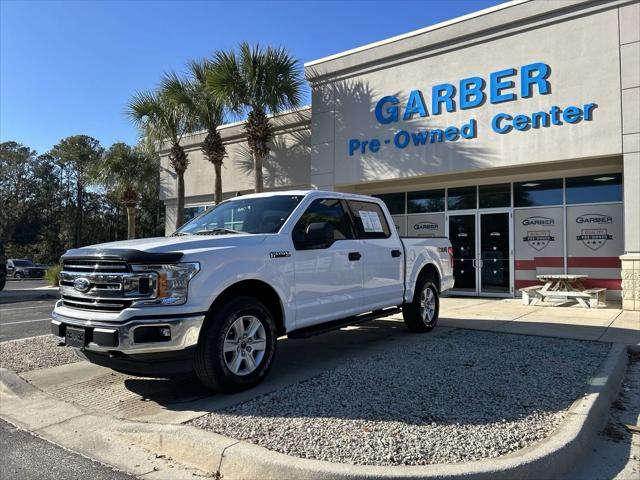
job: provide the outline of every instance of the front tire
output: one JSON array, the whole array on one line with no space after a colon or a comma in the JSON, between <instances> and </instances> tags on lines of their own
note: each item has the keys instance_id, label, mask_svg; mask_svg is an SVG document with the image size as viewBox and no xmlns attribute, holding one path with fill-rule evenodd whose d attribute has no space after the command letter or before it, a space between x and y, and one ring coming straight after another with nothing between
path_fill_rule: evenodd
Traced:
<instances>
[{"instance_id":1,"label":"front tire","mask_svg":"<svg viewBox=\"0 0 640 480\"><path fill-rule=\"evenodd\" d=\"M14 278L19 279L23 277L23 275L21 273L17 272L14 274Z\"/></svg>"},{"instance_id":2,"label":"front tire","mask_svg":"<svg viewBox=\"0 0 640 480\"><path fill-rule=\"evenodd\" d=\"M414 294L413 302L404 305L403 310L403 318L406 325L409 330L416 333L432 331L436 326L439 316L439 299L438 290L432 278L430 277L422 277L418 280Z\"/></svg>"},{"instance_id":3,"label":"front tire","mask_svg":"<svg viewBox=\"0 0 640 480\"><path fill-rule=\"evenodd\" d=\"M277 336L275 322L271 313L265 305L251 297L235 297L224 302L205 322L195 354L194 369L199 379L207 388L219 392L234 392L250 388L260 383L268 373L275 357Z\"/></svg>"}]
</instances>

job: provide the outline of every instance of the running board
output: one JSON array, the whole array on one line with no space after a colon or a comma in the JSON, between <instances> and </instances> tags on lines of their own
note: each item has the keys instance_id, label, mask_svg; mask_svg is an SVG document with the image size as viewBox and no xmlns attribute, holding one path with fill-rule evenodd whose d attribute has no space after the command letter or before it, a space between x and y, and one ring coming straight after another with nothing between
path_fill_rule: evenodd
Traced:
<instances>
[{"instance_id":1,"label":"running board","mask_svg":"<svg viewBox=\"0 0 640 480\"><path fill-rule=\"evenodd\" d=\"M358 324L402 312L401 307L393 307L360 315L332 321L295 330L287 333L288 338L306 338L336 330L349 326Z\"/></svg>"}]
</instances>

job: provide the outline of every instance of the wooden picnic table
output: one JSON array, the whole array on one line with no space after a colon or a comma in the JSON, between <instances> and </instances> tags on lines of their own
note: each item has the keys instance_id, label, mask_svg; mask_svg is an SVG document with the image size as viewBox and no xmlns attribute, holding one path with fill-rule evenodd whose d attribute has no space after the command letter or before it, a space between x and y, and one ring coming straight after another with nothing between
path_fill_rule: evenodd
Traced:
<instances>
[{"instance_id":1,"label":"wooden picnic table","mask_svg":"<svg viewBox=\"0 0 640 480\"><path fill-rule=\"evenodd\" d=\"M549 291L556 292L567 292L584 291L585 289L583 284L583 280L587 279L589 275L575 275L553 274L546 275L538 275L535 277L545 283L540 292L545 292Z\"/></svg>"},{"instance_id":2,"label":"wooden picnic table","mask_svg":"<svg viewBox=\"0 0 640 480\"><path fill-rule=\"evenodd\" d=\"M606 294L606 288L599 288L587 289L584 287L583 280L587 279L588 275L544 274L546 275L537 275L537 279L545 283L543 285L528 287L521 289L523 296L523 304L528 305L531 298L531 305L535 305L539 302L548 298L565 299L572 298L584 308L595 308L605 302Z\"/></svg>"}]
</instances>

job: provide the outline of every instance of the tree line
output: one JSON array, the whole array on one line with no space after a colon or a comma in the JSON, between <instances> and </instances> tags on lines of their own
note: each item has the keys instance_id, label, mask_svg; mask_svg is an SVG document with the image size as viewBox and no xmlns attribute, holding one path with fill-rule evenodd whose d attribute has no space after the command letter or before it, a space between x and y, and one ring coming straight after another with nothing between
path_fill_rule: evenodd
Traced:
<instances>
[{"instance_id":1,"label":"tree line","mask_svg":"<svg viewBox=\"0 0 640 480\"><path fill-rule=\"evenodd\" d=\"M28 147L13 141L0 143L0 239L6 247L8 257L29 258L42 263L56 263L62 253L69 248L124 239L127 235L128 219L132 218L137 205L139 225L129 223L131 238L137 230L138 236L156 236L164 234L164 209L159 197L159 159L138 147L132 147L124 143L116 143L105 150L98 140L86 135L75 135L63 139L43 155Z\"/></svg>"}]
</instances>

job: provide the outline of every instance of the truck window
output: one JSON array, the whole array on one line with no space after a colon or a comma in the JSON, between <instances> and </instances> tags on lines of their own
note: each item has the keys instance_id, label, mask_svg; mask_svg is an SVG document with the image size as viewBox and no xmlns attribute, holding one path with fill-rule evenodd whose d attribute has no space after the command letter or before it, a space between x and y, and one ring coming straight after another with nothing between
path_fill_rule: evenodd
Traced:
<instances>
[{"instance_id":1,"label":"truck window","mask_svg":"<svg viewBox=\"0 0 640 480\"><path fill-rule=\"evenodd\" d=\"M343 207L340 199L317 199L311 203L307 209L298 221L293 230L292 235L294 245L301 239L309 224L317 222L329 222L334 228L334 240L340 240L353 239L354 237L350 220Z\"/></svg>"},{"instance_id":2,"label":"truck window","mask_svg":"<svg viewBox=\"0 0 640 480\"><path fill-rule=\"evenodd\" d=\"M271 197L247 198L241 198L225 201L213 208L208 209L180 228L178 233L199 235L211 233L218 229L229 229L244 233L258 234L277 233L288 217L301 200L302 196L275 195Z\"/></svg>"},{"instance_id":3,"label":"truck window","mask_svg":"<svg viewBox=\"0 0 640 480\"><path fill-rule=\"evenodd\" d=\"M390 230L384 214L380 206L377 203L350 200L349 199L348 204L353 214L356 228L357 237L363 239L388 238L390 235Z\"/></svg>"}]
</instances>

